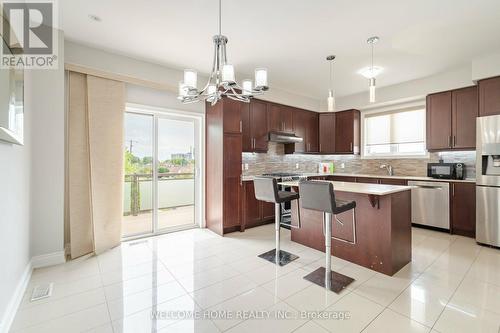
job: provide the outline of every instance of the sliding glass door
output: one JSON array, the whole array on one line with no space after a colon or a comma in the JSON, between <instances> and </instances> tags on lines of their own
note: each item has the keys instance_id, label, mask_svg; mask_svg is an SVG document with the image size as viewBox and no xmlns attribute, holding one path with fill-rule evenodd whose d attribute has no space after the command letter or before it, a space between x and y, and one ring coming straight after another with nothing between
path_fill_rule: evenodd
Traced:
<instances>
[{"instance_id":1,"label":"sliding glass door","mask_svg":"<svg viewBox=\"0 0 500 333\"><path fill-rule=\"evenodd\" d=\"M128 109L125 116L125 162L124 167L125 175L124 198L123 237L129 237L166 232L193 227L199 225L200 208L197 204L201 190L197 169L199 156L200 134L200 119L182 114L159 112L150 112L133 109Z\"/></svg>"}]
</instances>

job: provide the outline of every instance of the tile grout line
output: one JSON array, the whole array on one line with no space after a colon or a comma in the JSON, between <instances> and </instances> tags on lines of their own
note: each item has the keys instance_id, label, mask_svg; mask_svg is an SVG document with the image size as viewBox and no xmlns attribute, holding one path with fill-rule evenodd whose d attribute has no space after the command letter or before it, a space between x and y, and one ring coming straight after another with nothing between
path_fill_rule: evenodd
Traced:
<instances>
[{"instance_id":1,"label":"tile grout line","mask_svg":"<svg viewBox=\"0 0 500 333\"><path fill-rule=\"evenodd\" d=\"M423 275L426 270L436 262L441 255L443 255L446 250L450 249L452 245L456 242L458 238L457 238L447 246L429 265L413 279L411 281L389 304L372 320L359 332L365 331L380 315L387 310L393 311L398 314L409 319L418 323L425 327L429 328L429 333L433 327L430 327L405 315L393 310L388 307L393 304L395 300L405 292L411 284ZM376 303L382 305L368 298L363 296L356 293L357 295ZM426 239L424 239L419 243L421 243ZM362 285L367 282L366 280ZM427 235L426 238L430 238Z\"/></svg>"},{"instance_id":2,"label":"tile grout line","mask_svg":"<svg viewBox=\"0 0 500 333\"><path fill-rule=\"evenodd\" d=\"M434 328L437 323L443 314L451 300L456 293L460 286L461 286L467 275L470 271L471 270L473 265L477 260L480 254L483 250L484 249L480 248L473 261L470 265L466 272L464 274L462 278L452 294L448 300L431 328L431 330L435 330Z\"/></svg>"}]
</instances>

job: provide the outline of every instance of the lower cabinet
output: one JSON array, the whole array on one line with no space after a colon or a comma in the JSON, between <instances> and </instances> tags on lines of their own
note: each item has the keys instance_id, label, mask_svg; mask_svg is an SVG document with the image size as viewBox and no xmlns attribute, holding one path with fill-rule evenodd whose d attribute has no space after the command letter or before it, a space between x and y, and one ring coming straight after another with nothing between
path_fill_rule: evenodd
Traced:
<instances>
[{"instance_id":1,"label":"lower cabinet","mask_svg":"<svg viewBox=\"0 0 500 333\"><path fill-rule=\"evenodd\" d=\"M255 198L254 183L253 181L243 181L243 195L242 197L243 201L242 205L243 209L243 218L241 226L241 232L246 228L250 228L274 221L275 216L274 211L275 208L273 203L269 203L260 201Z\"/></svg>"},{"instance_id":2,"label":"lower cabinet","mask_svg":"<svg viewBox=\"0 0 500 333\"><path fill-rule=\"evenodd\" d=\"M451 207L451 233L471 237L475 237L476 217L476 202L475 183L452 182L450 185L451 199L450 205Z\"/></svg>"}]
</instances>

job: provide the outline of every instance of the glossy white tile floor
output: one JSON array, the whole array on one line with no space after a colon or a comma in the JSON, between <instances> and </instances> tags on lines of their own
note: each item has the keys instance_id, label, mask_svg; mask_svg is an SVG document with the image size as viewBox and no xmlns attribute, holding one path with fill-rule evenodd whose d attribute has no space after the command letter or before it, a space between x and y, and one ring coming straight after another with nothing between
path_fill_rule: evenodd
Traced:
<instances>
[{"instance_id":1,"label":"glossy white tile floor","mask_svg":"<svg viewBox=\"0 0 500 333\"><path fill-rule=\"evenodd\" d=\"M222 238L206 230L191 230L123 244L119 247L101 255L35 271L26 294L12 327L12 332L223 332L407 332L500 332L500 251L476 245L474 240L421 229L413 229L413 261L392 278L333 257L332 268L357 280L338 296L304 280L303 276L323 264L323 253L313 250L290 241L290 232L283 231L283 248L300 256L298 260L284 267L277 267L257 257L261 253L273 248L273 225L268 225L238 233L234 233ZM41 282L55 282L52 298L33 302L28 301L32 288ZM189 313L212 316L208 318L184 318ZM162 318L152 319L152 312L162 314ZM222 314L232 314L234 318L221 318ZM259 315L267 314L269 319L254 318ZM288 319L280 319L279 315L286 315ZM331 319L321 319L328 315Z\"/></svg>"}]
</instances>

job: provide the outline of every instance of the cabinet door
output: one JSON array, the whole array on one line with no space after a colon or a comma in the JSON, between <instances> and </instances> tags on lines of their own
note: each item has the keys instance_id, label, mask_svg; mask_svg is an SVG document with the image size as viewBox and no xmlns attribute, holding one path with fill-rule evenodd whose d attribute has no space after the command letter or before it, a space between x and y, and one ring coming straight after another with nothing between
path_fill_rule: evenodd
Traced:
<instances>
[{"instance_id":1,"label":"cabinet door","mask_svg":"<svg viewBox=\"0 0 500 333\"><path fill-rule=\"evenodd\" d=\"M353 123L354 119L353 117L353 113L349 111L343 111L341 112L337 112L335 118L335 152L343 154L350 153L354 153L354 127Z\"/></svg>"},{"instance_id":2,"label":"cabinet door","mask_svg":"<svg viewBox=\"0 0 500 333\"><path fill-rule=\"evenodd\" d=\"M442 93L433 94L427 96L427 115L426 119L427 125L427 150L439 150L452 148L452 132L451 128L452 120L452 92L444 92Z\"/></svg>"},{"instance_id":3,"label":"cabinet door","mask_svg":"<svg viewBox=\"0 0 500 333\"><path fill-rule=\"evenodd\" d=\"M500 115L500 77L490 78L491 79L480 80L478 85L479 87L479 116Z\"/></svg>"},{"instance_id":4,"label":"cabinet door","mask_svg":"<svg viewBox=\"0 0 500 333\"><path fill-rule=\"evenodd\" d=\"M280 120L282 123L282 131L285 132L289 133L293 133L293 108L286 106L282 106L281 109L280 116Z\"/></svg>"},{"instance_id":5,"label":"cabinet door","mask_svg":"<svg viewBox=\"0 0 500 333\"><path fill-rule=\"evenodd\" d=\"M267 103L260 101L256 100L252 100L250 104L250 127L251 137L253 140L253 151L266 152L268 148L268 140L267 117Z\"/></svg>"},{"instance_id":6,"label":"cabinet door","mask_svg":"<svg viewBox=\"0 0 500 333\"><path fill-rule=\"evenodd\" d=\"M306 135L307 117L307 111L300 110L296 108L293 112L293 117L294 133L299 137L303 138L303 141L299 143L295 143L295 152L300 153L306 152L307 139Z\"/></svg>"},{"instance_id":7,"label":"cabinet door","mask_svg":"<svg viewBox=\"0 0 500 333\"><path fill-rule=\"evenodd\" d=\"M327 176L327 179L331 181L348 182L356 182L356 177L344 176Z\"/></svg>"},{"instance_id":8,"label":"cabinet door","mask_svg":"<svg viewBox=\"0 0 500 333\"><path fill-rule=\"evenodd\" d=\"M253 142L251 136L251 131L250 106L248 103L240 103L241 105L241 109L242 131L242 151L245 152L252 152L253 150Z\"/></svg>"},{"instance_id":9,"label":"cabinet door","mask_svg":"<svg viewBox=\"0 0 500 333\"><path fill-rule=\"evenodd\" d=\"M277 132L283 131L283 123L281 119L282 106L281 106L277 104L270 103L269 105L268 103L268 130L271 131L279 131Z\"/></svg>"},{"instance_id":10,"label":"cabinet door","mask_svg":"<svg viewBox=\"0 0 500 333\"><path fill-rule=\"evenodd\" d=\"M361 183L378 184L380 179L376 178L360 177L356 177L356 181L357 183Z\"/></svg>"},{"instance_id":11,"label":"cabinet door","mask_svg":"<svg viewBox=\"0 0 500 333\"><path fill-rule=\"evenodd\" d=\"M475 149L476 143L476 118L478 115L478 91L476 86L456 90L452 92L452 121L453 143L453 148L462 149Z\"/></svg>"},{"instance_id":12,"label":"cabinet door","mask_svg":"<svg viewBox=\"0 0 500 333\"><path fill-rule=\"evenodd\" d=\"M307 140L306 144L307 144L306 148L307 152L319 152L319 117L318 113L314 112L308 112L308 118L306 132Z\"/></svg>"},{"instance_id":13,"label":"cabinet door","mask_svg":"<svg viewBox=\"0 0 500 333\"><path fill-rule=\"evenodd\" d=\"M244 210L243 208L244 215L245 227L250 227L260 222L261 218L261 202L255 198L254 181L244 181Z\"/></svg>"},{"instance_id":14,"label":"cabinet door","mask_svg":"<svg viewBox=\"0 0 500 333\"><path fill-rule=\"evenodd\" d=\"M241 225L241 190L242 184L241 180L242 148L242 134L224 134L223 153L224 158L223 177L223 226L226 227Z\"/></svg>"},{"instance_id":15,"label":"cabinet door","mask_svg":"<svg viewBox=\"0 0 500 333\"><path fill-rule=\"evenodd\" d=\"M405 186L407 185L407 181L404 179L400 179L384 178L380 178L379 181L380 184L393 185L400 185Z\"/></svg>"},{"instance_id":16,"label":"cabinet door","mask_svg":"<svg viewBox=\"0 0 500 333\"><path fill-rule=\"evenodd\" d=\"M451 183L451 189L452 221L451 225L452 233L471 237L475 237L476 215L476 204L475 183L458 183Z\"/></svg>"},{"instance_id":17,"label":"cabinet door","mask_svg":"<svg viewBox=\"0 0 500 333\"><path fill-rule=\"evenodd\" d=\"M230 99L225 98L220 102L223 109L223 123L224 133L235 133L240 134L242 131L242 126L241 103Z\"/></svg>"},{"instance_id":18,"label":"cabinet door","mask_svg":"<svg viewBox=\"0 0 500 333\"><path fill-rule=\"evenodd\" d=\"M274 219L275 215L275 205L272 203L265 202L261 202L262 208L262 215L261 217L262 221L270 220Z\"/></svg>"},{"instance_id":19,"label":"cabinet door","mask_svg":"<svg viewBox=\"0 0 500 333\"><path fill-rule=\"evenodd\" d=\"M335 149L335 113L329 113L325 114L319 114L319 149L320 153L324 153L326 154L330 153L334 153Z\"/></svg>"}]
</instances>

